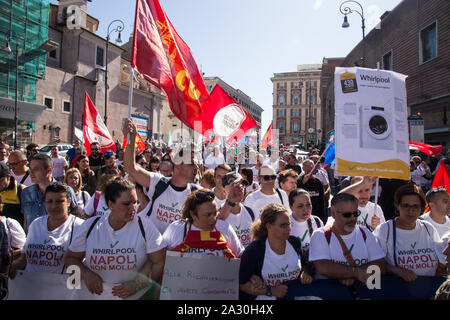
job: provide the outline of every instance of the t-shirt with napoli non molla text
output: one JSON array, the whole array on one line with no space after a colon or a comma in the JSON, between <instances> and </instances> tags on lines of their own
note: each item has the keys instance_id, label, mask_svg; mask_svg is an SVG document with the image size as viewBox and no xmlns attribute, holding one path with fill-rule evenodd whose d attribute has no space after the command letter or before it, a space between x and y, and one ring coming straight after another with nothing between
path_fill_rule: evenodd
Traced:
<instances>
[{"instance_id":1,"label":"t-shirt with napoli non molla text","mask_svg":"<svg viewBox=\"0 0 450 320\"><path fill-rule=\"evenodd\" d=\"M163 235L164 246L166 246L168 251L176 247L183 242L184 238L188 233L190 228L194 231L203 231L193 225L186 225L186 234L184 234L185 226L185 220L180 220L173 223L168 227ZM227 242L228 246L236 257L240 257L244 250L244 248L241 243L233 229L226 221L222 220L217 220L216 226L214 231L218 231L222 233ZM203 255L224 256L223 250L217 250L198 248L190 248L186 253L199 253Z\"/></svg>"},{"instance_id":2,"label":"t-shirt with napoli non molla text","mask_svg":"<svg viewBox=\"0 0 450 320\"><path fill-rule=\"evenodd\" d=\"M422 221L418 219L414 230L406 230L396 227L396 254L397 266L411 270L419 276L434 276L439 262L445 263L445 257L440 250L442 247L441 240L435 228L428 221ZM391 220L378 226L373 233L377 239L383 250L386 254L386 261L390 266L395 266L394 254L393 223Z\"/></svg>"},{"instance_id":3,"label":"t-shirt with napoli non molla text","mask_svg":"<svg viewBox=\"0 0 450 320\"><path fill-rule=\"evenodd\" d=\"M374 203L369 201L365 207L358 206L358 211L359 209L361 213L359 216L357 220L357 225L368 227L366 225L371 226L372 222L372 217L375 215L379 217L380 219L380 224L385 222L385 218L382 210L380 206L378 204L375 213L374 212L375 205Z\"/></svg>"},{"instance_id":4,"label":"t-shirt with napoli non molla text","mask_svg":"<svg viewBox=\"0 0 450 320\"><path fill-rule=\"evenodd\" d=\"M72 243L69 248L73 252L85 252L85 263L88 268L98 274L106 284L120 284L134 279L137 271L141 268L147 259L146 255L155 252L164 248L162 244L162 236L150 221L142 219L142 223L145 233L145 239L140 229L137 216L123 227L118 230L114 230L109 223L109 216L107 215L99 218L93 227L87 239L86 237L89 229L98 217L93 217L85 221L75 234Z\"/></svg>"},{"instance_id":5,"label":"t-shirt with napoli non molla text","mask_svg":"<svg viewBox=\"0 0 450 320\"><path fill-rule=\"evenodd\" d=\"M372 233L367 228L355 226L354 230L349 235L340 235L351 254L357 267L365 265L372 261L380 259L385 257L385 254ZM315 230L311 238L309 253L309 261L328 260L340 264L350 266L347 260L344 256L341 245L333 232L331 234L330 243L328 244L325 234L325 228L320 228ZM319 274L316 274L316 279L325 279L327 278ZM365 241L362 232L367 236Z\"/></svg>"},{"instance_id":6,"label":"t-shirt with napoli non molla text","mask_svg":"<svg viewBox=\"0 0 450 320\"><path fill-rule=\"evenodd\" d=\"M253 211L255 215L255 219L260 219L260 216L265 206L271 203L276 203L283 204L290 214L291 210L289 206L289 201L287 195L284 190L278 189L281 195L282 202L279 195L276 191L272 195L268 195L264 194L260 189L248 195L245 200L244 205L250 207Z\"/></svg>"},{"instance_id":7,"label":"t-shirt with napoli non molla text","mask_svg":"<svg viewBox=\"0 0 450 320\"><path fill-rule=\"evenodd\" d=\"M180 220L182 215L182 208L185 201L191 193L189 185L184 189L175 187L170 184L167 188L155 201L150 215L143 216L145 219L149 218L161 234L163 234L167 228L172 222ZM150 186L146 194L149 198L151 200L155 191L157 183L165 177L157 173L150 173Z\"/></svg>"},{"instance_id":8,"label":"t-shirt with napoli non molla text","mask_svg":"<svg viewBox=\"0 0 450 320\"><path fill-rule=\"evenodd\" d=\"M251 216L247 209L242 205L240 204L241 209L240 213L236 214L230 213L225 221L229 223L235 232L240 241L244 248L248 246L252 241L251 236L251 232L250 228L253 221Z\"/></svg>"},{"instance_id":9,"label":"t-shirt with napoli non molla text","mask_svg":"<svg viewBox=\"0 0 450 320\"><path fill-rule=\"evenodd\" d=\"M30 272L63 273L65 255L68 249L71 236L73 242L73 237L84 221L81 219L70 214L68 219L59 227L51 231L48 230L47 224L48 216L43 216L36 219L30 225L26 241L23 249L26 255L27 263L25 271Z\"/></svg>"},{"instance_id":10,"label":"t-shirt with napoli non molla text","mask_svg":"<svg viewBox=\"0 0 450 320\"><path fill-rule=\"evenodd\" d=\"M311 239L307 220L300 222L296 221L291 213L290 217L291 224L292 222L290 235L298 238L301 242L302 254L303 258L307 261L308 260L309 252L310 241ZM323 224L319 217L311 216L310 218L313 232L318 228L323 227ZM318 226L316 220L320 222Z\"/></svg>"},{"instance_id":11,"label":"t-shirt with napoli non molla text","mask_svg":"<svg viewBox=\"0 0 450 320\"><path fill-rule=\"evenodd\" d=\"M280 255L274 252L271 248L268 240L266 240L264 261L261 273L262 278L265 284L274 287L282 284L288 281L297 279L300 275L301 269L301 261L299 256L290 243L286 240L286 246L285 253ZM264 295L260 295L255 299L260 300L275 300L275 297L269 297Z\"/></svg>"},{"instance_id":12,"label":"t-shirt with napoli non molla text","mask_svg":"<svg viewBox=\"0 0 450 320\"><path fill-rule=\"evenodd\" d=\"M100 216L107 215L111 212L106 202L105 197L102 193L99 198L97 207L96 212L94 207L95 205L95 192L94 194L87 203L83 210L86 214L88 216L92 217L95 211L95 216Z\"/></svg>"}]
</instances>

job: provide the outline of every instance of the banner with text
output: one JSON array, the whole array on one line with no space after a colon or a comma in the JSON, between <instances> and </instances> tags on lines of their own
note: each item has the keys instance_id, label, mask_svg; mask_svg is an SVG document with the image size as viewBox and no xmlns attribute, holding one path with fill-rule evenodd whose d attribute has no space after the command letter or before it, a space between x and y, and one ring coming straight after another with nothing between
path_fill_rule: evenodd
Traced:
<instances>
[{"instance_id":1,"label":"banner with text","mask_svg":"<svg viewBox=\"0 0 450 320\"><path fill-rule=\"evenodd\" d=\"M410 179L409 152L409 145L406 98L405 75L390 71L355 67L351 68L337 67L335 73L335 117L336 147L336 161L338 174L344 176L373 176L406 180Z\"/></svg>"},{"instance_id":2,"label":"banner with text","mask_svg":"<svg viewBox=\"0 0 450 320\"><path fill-rule=\"evenodd\" d=\"M214 256L203 256L199 254L191 254L169 251L168 250L166 258L160 300L238 300L239 286L239 270L240 260Z\"/></svg>"}]
</instances>

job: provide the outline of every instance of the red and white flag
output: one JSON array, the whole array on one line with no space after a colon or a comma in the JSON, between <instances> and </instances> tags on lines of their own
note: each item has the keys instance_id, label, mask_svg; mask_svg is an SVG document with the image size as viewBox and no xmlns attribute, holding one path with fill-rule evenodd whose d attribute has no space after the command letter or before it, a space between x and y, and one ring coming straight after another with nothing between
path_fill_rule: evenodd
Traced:
<instances>
[{"instance_id":1,"label":"red and white flag","mask_svg":"<svg viewBox=\"0 0 450 320\"><path fill-rule=\"evenodd\" d=\"M442 152L442 145L436 145L436 146L425 144L420 143L411 141L409 141L409 149L412 150L416 150L424 153L434 157L435 156Z\"/></svg>"},{"instance_id":2,"label":"red and white flag","mask_svg":"<svg viewBox=\"0 0 450 320\"><path fill-rule=\"evenodd\" d=\"M261 145L260 148L263 149L267 149L268 145L270 144L273 139L273 131L272 133L273 125L273 121L268 128L266 132L261 141Z\"/></svg>"},{"instance_id":3,"label":"red and white flag","mask_svg":"<svg viewBox=\"0 0 450 320\"><path fill-rule=\"evenodd\" d=\"M108 130L98 112L87 93L85 91L85 100L83 122L83 133L84 145L87 152L87 156L91 155L90 154L90 146L92 142L100 142L100 152L103 153L110 150L115 151L116 147L112 138Z\"/></svg>"},{"instance_id":4,"label":"red and white flag","mask_svg":"<svg viewBox=\"0 0 450 320\"><path fill-rule=\"evenodd\" d=\"M235 101L223 88L218 85L216 85L210 95L211 99L209 103L204 105L203 124L203 135L210 133L208 132L213 132L215 136L220 136L226 138L226 144L230 145L237 141L240 141L247 131L257 126L257 123L249 112L242 106Z\"/></svg>"},{"instance_id":5,"label":"red and white flag","mask_svg":"<svg viewBox=\"0 0 450 320\"><path fill-rule=\"evenodd\" d=\"M169 105L174 115L190 128L194 128L194 122L202 120L203 105L211 99L190 49L177 33L163 10L158 0L137 0L136 7L134 33L131 64L145 79L163 91L168 99Z\"/></svg>"}]
</instances>

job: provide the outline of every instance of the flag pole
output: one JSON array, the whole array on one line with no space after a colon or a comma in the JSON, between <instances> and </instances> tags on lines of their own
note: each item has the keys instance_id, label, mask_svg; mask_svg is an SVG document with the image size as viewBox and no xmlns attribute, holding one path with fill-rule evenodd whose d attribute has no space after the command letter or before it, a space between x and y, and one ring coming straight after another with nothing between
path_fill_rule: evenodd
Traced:
<instances>
[{"instance_id":1,"label":"flag pole","mask_svg":"<svg viewBox=\"0 0 450 320\"><path fill-rule=\"evenodd\" d=\"M129 69L130 71L129 94L128 97L128 119L132 118L131 117L132 102L133 94L134 75L134 70L130 63ZM127 145L130 145L130 140L129 133L127 133Z\"/></svg>"}]
</instances>

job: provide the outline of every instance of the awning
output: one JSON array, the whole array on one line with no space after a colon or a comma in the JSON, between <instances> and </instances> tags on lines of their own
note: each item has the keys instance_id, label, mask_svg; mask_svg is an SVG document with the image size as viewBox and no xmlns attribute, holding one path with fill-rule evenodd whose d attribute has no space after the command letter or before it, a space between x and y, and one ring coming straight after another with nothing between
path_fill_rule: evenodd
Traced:
<instances>
[{"instance_id":1,"label":"awning","mask_svg":"<svg viewBox=\"0 0 450 320\"><path fill-rule=\"evenodd\" d=\"M30 103L22 101L17 101L18 109L17 116L18 120L27 121L36 121L40 115L46 108L46 106ZM11 99L3 98L0 97L0 118L9 119L14 120L15 106L15 101Z\"/></svg>"}]
</instances>

